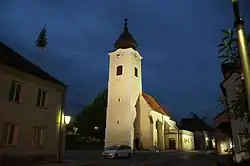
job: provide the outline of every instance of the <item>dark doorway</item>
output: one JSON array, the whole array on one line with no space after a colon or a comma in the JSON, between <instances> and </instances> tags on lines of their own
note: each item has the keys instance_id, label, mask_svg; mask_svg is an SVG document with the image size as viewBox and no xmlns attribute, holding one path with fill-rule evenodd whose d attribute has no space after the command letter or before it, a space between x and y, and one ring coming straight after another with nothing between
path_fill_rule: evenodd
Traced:
<instances>
[{"instance_id":1,"label":"dark doorway","mask_svg":"<svg viewBox=\"0 0 250 166\"><path fill-rule=\"evenodd\" d=\"M171 150L175 150L176 148L176 141L173 139L169 139L169 149Z\"/></svg>"},{"instance_id":2,"label":"dark doorway","mask_svg":"<svg viewBox=\"0 0 250 166\"><path fill-rule=\"evenodd\" d=\"M134 146L135 150L138 150L139 148L139 138L137 136L134 140Z\"/></svg>"}]
</instances>

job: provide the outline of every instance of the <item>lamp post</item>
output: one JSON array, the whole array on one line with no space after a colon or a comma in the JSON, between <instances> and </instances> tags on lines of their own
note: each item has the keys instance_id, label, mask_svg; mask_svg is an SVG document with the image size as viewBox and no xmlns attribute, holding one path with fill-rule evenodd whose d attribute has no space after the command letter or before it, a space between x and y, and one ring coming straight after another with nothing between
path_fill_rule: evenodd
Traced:
<instances>
[{"instance_id":1,"label":"lamp post","mask_svg":"<svg viewBox=\"0 0 250 166\"><path fill-rule=\"evenodd\" d=\"M236 29L237 37L239 48L241 60L242 67L243 69L243 73L245 84L247 94L248 108L250 105L250 60L248 56L248 50L247 46L245 33L244 26L244 22L240 15L238 0L232 0L234 14L235 20L234 25Z\"/></svg>"},{"instance_id":2,"label":"lamp post","mask_svg":"<svg viewBox=\"0 0 250 166\"><path fill-rule=\"evenodd\" d=\"M60 115L65 117L63 118L61 116L61 119L64 119L64 120L63 124L62 122L60 122L59 137L59 149L57 158L57 162L58 164L61 163L62 150L64 141L66 128L69 123L70 123L71 117L72 116L66 116L62 115Z\"/></svg>"}]
</instances>

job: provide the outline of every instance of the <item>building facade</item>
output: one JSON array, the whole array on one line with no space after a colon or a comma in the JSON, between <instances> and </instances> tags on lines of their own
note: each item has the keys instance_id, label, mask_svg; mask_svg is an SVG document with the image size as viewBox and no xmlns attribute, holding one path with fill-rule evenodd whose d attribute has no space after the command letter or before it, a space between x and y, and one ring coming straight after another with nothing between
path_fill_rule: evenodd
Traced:
<instances>
[{"instance_id":1,"label":"building facade","mask_svg":"<svg viewBox=\"0 0 250 166\"><path fill-rule=\"evenodd\" d=\"M232 147L232 135L231 124L229 118L229 114L227 110L225 110L221 112L213 118L213 124L216 129L216 135L215 133L216 141L216 147L217 153L222 155L229 154Z\"/></svg>"},{"instance_id":2,"label":"building facade","mask_svg":"<svg viewBox=\"0 0 250 166\"><path fill-rule=\"evenodd\" d=\"M180 123L180 127L183 129L191 131L194 133L194 148L197 150L208 150L215 149L215 129L209 125L202 119L196 115L194 113L193 117L187 118L183 118Z\"/></svg>"},{"instance_id":3,"label":"building facade","mask_svg":"<svg viewBox=\"0 0 250 166\"><path fill-rule=\"evenodd\" d=\"M240 69L235 69L234 64L229 63L227 64L223 64L222 67L222 71L224 78L224 79L221 84L221 88L224 96L225 98L225 102L226 106L229 110L229 115L232 115L231 114L233 110L231 109L230 108L235 99L236 99L237 93L240 90L237 88L240 83L241 73ZM237 162L246 157L245 154L243 146L245 142L246 142L250 139L250 135L249 130L250 132L250 123L247 123L246 120L236 119L230 116L231 128L232 130L233 145L235 153L236 160Z\"/></svg>"},{"instance_id":4,"label":"building facade","mask_svg":"<svg viewBox=\"0 0 250 166\"><path fill-rule=\"evenodd\" d=\"M59 130L61 131L63 123L64 101L66 90L66 86L45 72L35 65L24 58L2 43L0 43L0 79L1 77L0 86L0 152L2 163L13 162L35 162L39 160L56 160L59 149ZM63 146L63 138L61 141Z\"/></svg>"},{"instance_id":5,"label":"building facade","mask_svg":"<svg viewBox=\"0 0 250 166\"><path fill-rule=\"evenodd\" d=\"M109 70L108 95L105 136L105 146L110 146L118 144L125 144L135 148L148 149L156 146L161 149L180 149L181 147L189 150L193 149L193 133L188 131L180 131L177 127L175 121L170 118L170 115L166 109L153 97L147 94L142 91L142 71L141 65L142 57L137 50L137 43L133 36L129 33L126 20L125 21L124 30L118 39L115 44L115 50L109 53Z\"/></svg>"}]
</instances>

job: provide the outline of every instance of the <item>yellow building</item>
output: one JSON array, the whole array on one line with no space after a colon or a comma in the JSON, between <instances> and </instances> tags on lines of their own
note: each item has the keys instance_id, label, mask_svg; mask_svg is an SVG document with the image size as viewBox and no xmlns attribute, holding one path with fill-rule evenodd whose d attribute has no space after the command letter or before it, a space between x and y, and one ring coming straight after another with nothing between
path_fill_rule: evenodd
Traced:
<instances>
[{"instance_id":1,"label":"yellow building","mask_svg":"<svg viewBox=\"0 0 250 166\"><path fill-rule=\"evenodd\" d=\"M137 50L137 42L129 32L127 25L127 20L125 20L124 30L115 44L115 50L109 53L109 70L108 93L107 115L106 119L105 142L105 146L111 146L117 144L125 144L137 148L149 149L156 146L162 149L173 149L192 150L194 147L193 132L178 129L175 121L171 117L167 110L153 97L143 92L142 91L142 78L141 63L142 57Z\"/></svg>"},{"instance_id":2,"label":"yellow building","mask_svg":"<svg viewBox=\"0 0 250 166\"><path fill-rule=\"evenodd\" d=\"M2 43L0 43L0 122L0 159L3 162L9 162L14 161L21 165L21 162L41 160L56 160L58 149L59 128L62 127L63 116L64 104L64 99L66 90L66 86L42 70L37 66L30 62Z\"/></svg>"}]
</instances>

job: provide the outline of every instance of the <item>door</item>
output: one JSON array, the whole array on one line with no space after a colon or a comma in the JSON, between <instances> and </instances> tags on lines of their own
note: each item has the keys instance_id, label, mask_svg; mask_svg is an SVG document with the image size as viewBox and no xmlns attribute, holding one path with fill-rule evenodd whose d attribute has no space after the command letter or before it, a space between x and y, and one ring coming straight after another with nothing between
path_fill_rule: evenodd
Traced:
<instances>
[{"instance_id":1,"label":"door","mask_svg":"<svg viewBox=\"0 0 250 166\"><path fill-rule=\"evenodd\" d=\"M137 136L134 141L134 146L137 151L139 148L139 138Z\"/></svg>"},{"instance_id":2,"label":"door","mask_svg":"<svg viewBox=\"0 0 250 166\"><path fill-rule=\"evenodd\" d=\"M169 149L171 150L175 150L176 148L176 141L173 139L169 139Z\"/></svg>"},{"instance_id":3,"label":"door","mask_svg":"<svg viewBox=\"0 0 250 166\"><path fill-rule=\"evenodd\" d=\"M118 149L119 156L124 156L126 152L126 150L125 146L121 145L123 146L120 146L119 151Z\"/></svg>"}]
</instances>

